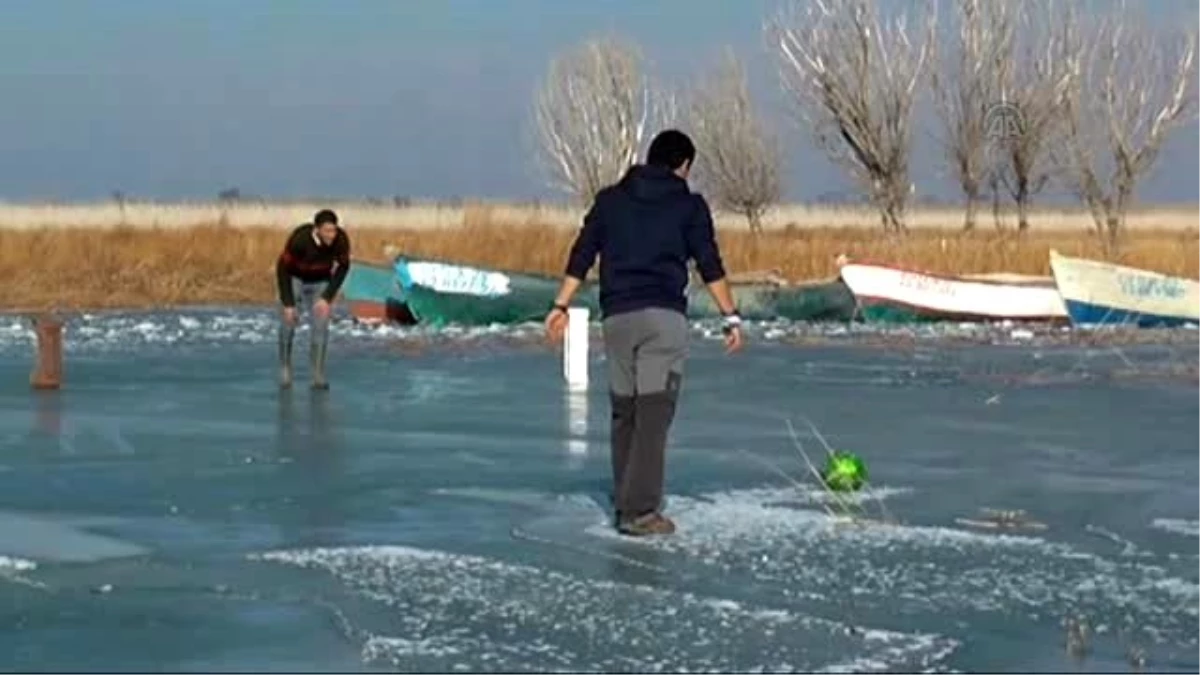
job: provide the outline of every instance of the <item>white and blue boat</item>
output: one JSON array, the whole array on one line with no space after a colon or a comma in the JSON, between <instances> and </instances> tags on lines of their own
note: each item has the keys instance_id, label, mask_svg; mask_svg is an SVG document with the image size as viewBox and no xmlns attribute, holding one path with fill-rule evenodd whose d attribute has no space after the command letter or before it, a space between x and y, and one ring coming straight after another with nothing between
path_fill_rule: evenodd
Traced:
<instances>
[{"instance_id":1,"label":"white and blue boat","mask_svg":"<svg viewBox=\"0 0 1200 675\"><path fill-rule=\"evenodd\" d=\"M1052 250L1050 254L1050 267L1072 323L1076 325L1130 325L1144 328L1171 327L1200 323L1200 283L1193 280L1100 261L1069 257Z\"/></svg>"}]
</instances>

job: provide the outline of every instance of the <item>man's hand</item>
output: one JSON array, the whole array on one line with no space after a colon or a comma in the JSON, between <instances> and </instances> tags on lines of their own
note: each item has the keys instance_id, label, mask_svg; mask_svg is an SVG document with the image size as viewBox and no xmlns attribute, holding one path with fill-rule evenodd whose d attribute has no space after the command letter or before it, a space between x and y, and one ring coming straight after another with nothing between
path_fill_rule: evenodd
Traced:
<instances>
[{"instance_id":1,"label":"man's hand","mask_svg":"<svg viewBox=\"0 0 1200 675\"><path fill-rule=\"evenodd\" d=\"M725 337L724 341L727 354L731 354L741 349L744 343L740 326L725 327Z\"/></svg>"},{"instance_id":2,"label":"man's hand","mask_svg":"<svg viewBox=\"0 0 1200 675\"><path fill-rule=\"evenodd\" d=\"M567 327L568 319L566 308L582 283L581 279L566 275L561 283L552 308L546 316L544 322L547 338L553 345L562 341Z\"/></svg>"},{"instance_id":3,"label":"man's hand","mask_svg":"<svg viewBox=\"0 0 1200 675\"><path fill-rule=\"evenodd\" d=\"M282 308L283 320L289 326L295 326L297 322L297 309L293 306L285 306Z\"/></svg>"},{"instance_id":4,"label":"man's hand","mask_svg":"<svg viewBox=\"0 0 1200 675\"><path fill-rule=\"evenodd\" d=\"M568 314L560 308L556 307L551 309L545 318L544 323L547 339L551 344L556 344L562 341L568 324Z\"/></svg>"},{"instance_id":5,"label":"man's hand","mask_svg":"<svg viewBox=\"0 0 1200 675\"><path fill-rule=\"evenodd\" d=\"M722 328L724 335L724 341L727 355L733 353L739 350L743 347L743 338L741 326L741 317L735 312L726 315L723 319Z\"/></svg>"},{"instance_id":6,"label":"man's hand","mask_svg":"<svg viewBox=\"0 0 1200 675\"><path fill-rule=\"evenodd\" d=\"M331 309L329 301L323 298L319 298L314 304L313 310L315 318L322 320L326 319L329 317Z\"/></svg>"}]
</instances>

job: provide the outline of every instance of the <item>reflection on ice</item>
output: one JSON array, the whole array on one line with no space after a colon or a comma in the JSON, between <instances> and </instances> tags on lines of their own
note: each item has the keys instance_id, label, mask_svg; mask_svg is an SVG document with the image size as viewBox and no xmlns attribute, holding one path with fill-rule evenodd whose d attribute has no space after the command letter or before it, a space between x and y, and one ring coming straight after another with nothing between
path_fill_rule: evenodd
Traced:
<instances>
[{"instance_id":1,"label":"reflection on ice","mask_svg":"<svg viewBox=\"0 0 1200 675\"><path fill-rule=\"evenodd\" d=\"M574 391L566 390L564 404L566 415L566 431L564 435L566 452L572 466L581 466L588 453L588 393L584 391Z\"/></svg>"},{"instance_id":2,"label":"reflection on ice","mask_svg":"<svg viewBox=\"0 0 1200 675\"><path fill-rule=\"evenodd\" d=\"M140 555L147 552L142 547L120 540L86 532L67 518L32 515L9 511L0 511L0 555L20 557L38 561L69 562L93 562L106 559Z\"/></svg>"}]
</instances>

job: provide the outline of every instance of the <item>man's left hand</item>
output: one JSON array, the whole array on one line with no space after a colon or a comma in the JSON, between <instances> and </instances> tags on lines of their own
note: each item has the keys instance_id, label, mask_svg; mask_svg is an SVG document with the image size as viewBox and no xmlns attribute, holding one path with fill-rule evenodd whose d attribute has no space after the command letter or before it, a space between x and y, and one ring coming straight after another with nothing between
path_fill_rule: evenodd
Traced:
<instances>
[{"instance_id":1,"label":"man's left hand","mask_svg":"<svg viewBox=\"0 0 1200 675\"><path fill-rule=\"evenodd\" d=\"M331 308L329 301L323 298L319 298L314 304L313 311L316 318L324 320L329 317Z\"/></svg>"}]
</instances>

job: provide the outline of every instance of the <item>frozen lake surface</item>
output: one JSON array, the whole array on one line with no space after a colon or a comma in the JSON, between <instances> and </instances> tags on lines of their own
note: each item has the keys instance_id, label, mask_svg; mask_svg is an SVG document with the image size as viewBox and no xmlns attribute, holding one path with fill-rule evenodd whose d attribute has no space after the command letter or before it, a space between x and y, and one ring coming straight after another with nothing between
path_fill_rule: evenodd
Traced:
<instances>
[{"instance_id":1,"label":"frozen lake surface","mask_svg":"<svg viewBox=\"0 0 1200 675\"><path fill-rule=\"evenodd\" d=\"M565 394L559 357L540 343L536 327L432 333L338 325L330 350L331 392L308 391L306 333L297 336L298 387L282 395L275 387L275 326L268 310L194 310L173 313L82 316L68 323L65 389L49 395L29 391L32 333L14 316L0 323L0 669L47 671L867 671L1127 671L1138 654L1152 672L1198 670L1198 413L1196 332L1138 333L1135 341L1049 329L959 326L889 330L835 326L757 326L747 351L731 359L698 326L668 461L668 510L680 527L674 537L635 542L612 535L608 521L607 402L600 354L592 358L592 388L585 397ZM853 450L868 460L873 486L860 503L896 522L847 524L826 514L830 501L812 487L786 425L793 423L803 448L819 461L822 448L806 419L835 447ZM1023 509L1046 529L1001 531L962 524L985 508ZM1071 619L1088 625L1082 656L1066 653Z\"/></svg>"}]
</instances>

